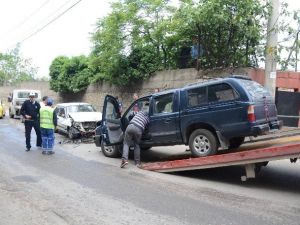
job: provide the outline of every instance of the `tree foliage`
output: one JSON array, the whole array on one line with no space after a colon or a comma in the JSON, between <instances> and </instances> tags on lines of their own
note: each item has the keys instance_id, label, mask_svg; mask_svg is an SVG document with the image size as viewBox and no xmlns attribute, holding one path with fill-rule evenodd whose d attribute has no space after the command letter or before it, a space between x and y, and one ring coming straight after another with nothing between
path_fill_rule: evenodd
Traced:
<instances>
[{"instance_id":1,"label":"tree foliage","mask_svg":"<svg viewBox=\"0 0 300 225\"><path fill-rule=\"evenodd\" d=\"M209 69L232 66L237 67L256 66L264 60L264 51L268 13L268 1L244 0L181 0L177 5L167 0L118 0L111 4L112 11L109 15L98 20L96 24L96 29L92 35L93 48L89 57L69 58L59 57L54 60L50 68L51 86L55 91L69 91L76 92L85 88L89 82L96 82L100 80L105 80L118 85L127 85L147 78L155 71L167 69L185 68L195 66L199 69ZM281 29L285 31L284 24L273 29Z\"/></svg>"},{"instance_id":2,"label":"tree foliage","mask_svg":"<svg viewBox=\"0 0 300 225\"><path fill-rule=\"evenodd\" d=\"M90 83L91 75L91 71L89 67L89 58L84 56L80 56L74 57L69 58L64 56L61 56L54 59L50 67L50 78L51 76L50 85L51 89L60 92L71 92L75 93L85 89Z\"/></svg>"},{"instance_id":3,"label":"tree foliage","mask_svg":"<svg viewBox=\"0 0 300 225\"><path fill-rule=\"evenodd\" d=\"M202 68L207 68L236 66L254 66L256 63L255 57L256 57L258 45L263 38L261 22L265 15L264 7L262 7L262 1L249 0L245 1L235 0L205 0L198 3L191 1L183 1L180 8L175 16L181 21L180 31L187 40L195 39L197 47L200 43L203 50L203 55L200 59Z\"/></svg>"},{"instance_id":4,"label":"tree foliage","mask_svg":"<svg viewBox=\"0 0 300 225\"><path fill-rule=\"evenodd\" d=\"M20 55L19 46L16 47L16 48L11 51L7 53L0 53L0 84L1 86L11 84L15 84L23 81L27 81L34 80L37 70L37 68L33 67L30 60L28 59L23 59Z\"/></svg>"},{"instance_id":5,"label":"tree foliage","mask_svg":"<svg viewBox=\"0 0 300 225\"><path fill-rule=\"evenodd\" d=\"M97 30L93 35L94 48L92 54L93 58L92 65L96 73L95 79L106 79L118 84L127 84L131 81L148 77L152 72L163 69L174 69L192 65L191 52L191 45L197 45L199 50L196 61L200 62L201 68L209 68L233 66L253 66L257 64L256 56L258 45L262 38L260 21L265 15L264 9L259 1L251 0L244 1L236 0L208 0L196 1L188 0L182 1L177 9L171 5L169 1L159 0L121 0L112 5L112 13L106 17L98 21ZM199 51L203 51L202 56Z\"/></svg>"},{"instance_id":6,"label":"tree foliage","mask_svg":"<svg viewBox=\"0 0 300 225\"><path fill-rule=\"evenodd\" d=\"M280 34L283 38L279 39L278 50L278 56L282 57L278 57L278 61L280 66L281 66L281 70L285 70L289 68L295 68L295 72L297 69L297 62L300 57L299 58L300 43L299 39L300 29L300 10L298 10L291 12L285 10L287 6L285 3L283 10L282 11L282 18L283 18L280 22L279 32Z\"/></svg>"},{"instance_id":7,"label":"tree foliage","mask_svg":"<svg viewBox=\"0 0 300 225\"><path fill-rule=\"evenodd\" d=\"M169 27L172 23L171 16L175 9L168 4L168 1L160 0L125 0L112 4L112 13L106 17L98 21L97 30L93 35L93 39L94 47L92 53L92 65L96 72L96 77L105 79L120 85L125 85L131 82L149 77L151 73L164 68L168 68L172 66L173 61L171 57L173 48L176 45L172 39L171 29Z\"/></svg>"}]
</instances>

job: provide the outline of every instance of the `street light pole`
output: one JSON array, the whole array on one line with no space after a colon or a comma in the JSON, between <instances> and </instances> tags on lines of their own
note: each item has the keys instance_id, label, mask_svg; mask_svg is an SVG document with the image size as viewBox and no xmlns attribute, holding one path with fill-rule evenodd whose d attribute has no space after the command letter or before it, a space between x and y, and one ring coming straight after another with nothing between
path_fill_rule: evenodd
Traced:
<instances>
[{"instance_id":1,"label":"street light pole","mask_svg":"<svg viewBox=\"0 0 300 225\"><path fill-rule=\"evenodd\" d=\"M278 37L277 28L276 24L277 25L279 17L279 0L270 0L270 15L268 20L267 35L266 55L265 70L265 86L270 93L275 99L276 85L276 76L277 78L276 69L277 62L276 64L277 44Z\"/></svg>"}]
</instances>

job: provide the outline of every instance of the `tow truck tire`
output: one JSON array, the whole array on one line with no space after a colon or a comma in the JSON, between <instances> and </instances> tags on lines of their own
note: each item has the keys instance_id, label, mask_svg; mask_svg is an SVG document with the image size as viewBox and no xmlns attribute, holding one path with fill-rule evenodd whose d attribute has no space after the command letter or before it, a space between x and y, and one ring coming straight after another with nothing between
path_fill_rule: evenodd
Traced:
<instances>
[{"instance_id":1,"label":"tow truck tire","mask_svg":"<svg viewBox=\"0 0 300 225\"><path fill-rule=\"evenodd\" d=\"M112 146L109 146L105 145L103 141L101 143L101 149L104 156L112 158L117 158L121 156L120 148L121 147L116 145Z\"/></svg>"},{"instance_id":2,"label":"tow truck tire","mask_svg":"<svg viewBox=\"0 0 300 225\"><path fill-rule=\"evenodd\" d=\"M245 138L243 137L238 137L230 139L230 142L229 149L235 149L239 147L243 144Z\"/></svg>"},{"instance_id":3,"label":"tow truck tire","mask_svg":"<svg viewBox=\"0 0 300 225\"><path fill-rule=\"evenodd\" d=\"M189 145L191 152L194 157L201 157L216 154L217 150L217 140L215 136L211 131L204 129L198 129L194 131L193 131L189 139Z\"/></svg>"}]
</instances>

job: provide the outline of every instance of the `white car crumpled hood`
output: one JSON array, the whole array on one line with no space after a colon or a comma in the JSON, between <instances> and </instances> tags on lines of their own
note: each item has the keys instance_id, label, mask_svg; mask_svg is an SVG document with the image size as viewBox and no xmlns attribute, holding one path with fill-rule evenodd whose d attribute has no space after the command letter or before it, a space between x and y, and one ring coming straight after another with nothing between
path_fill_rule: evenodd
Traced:
<instances>
[{"instance_id":1,"label":"white car crumpled hood","mask_svg":"<svg viewBox=\"0 0 300 225\"><path fill-rule=\"evenodd\" d=\"M76 122L90 122L94 121L96 122L101 120L102 118L102 113L100 112L77 112L75 113L69 113L69 116Z\"/></svg>"}]
</instances>

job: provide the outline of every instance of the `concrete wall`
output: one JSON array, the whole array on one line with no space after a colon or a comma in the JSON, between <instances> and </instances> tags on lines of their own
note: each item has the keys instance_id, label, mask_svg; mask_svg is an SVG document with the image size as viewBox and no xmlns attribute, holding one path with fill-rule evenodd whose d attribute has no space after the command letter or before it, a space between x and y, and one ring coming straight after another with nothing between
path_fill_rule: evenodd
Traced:
<instances>
[{"instance_id":1,"label":"concrete wall","mask_svg":"<svg viewBox=\"0 0 300 225\"><path fill-rule=\"evenodd\" d=\"M146 81L138 83L132 86L121 88L102 82L91 85L84 91L74 94L59 94L51 90L48 82L25 82L16 86L0 87L0 98L6 101L9 93L14 89L26 88L27 89L37 89L41 90L43 97L44 95L51 96L55 101L55 103L66 102L89 102L96 106L97 110L102 110L103 102L105 95L108 94L119 97L125 108L132 102L132 96L135 91L141 96L145 96L153 92L156 87L162 90L181 87L187 84L198 82L211 78L217 77L228 76L228 74L234 74L249 75L255 80L263 84L264 80L264 70L259 69L239 68L241 69L232 68L227 69L198 71L194 69L170 70L158 72ZM284 73L282 72L278 74L277 85L286 85L288 84L296 90L297 86L300 90L300 73L296 73L296 74L288 72ZM287 79L293 79L292 81L288 81ZM285 84L280 81L285 80Z\"/></svg>"}]
</instances>

